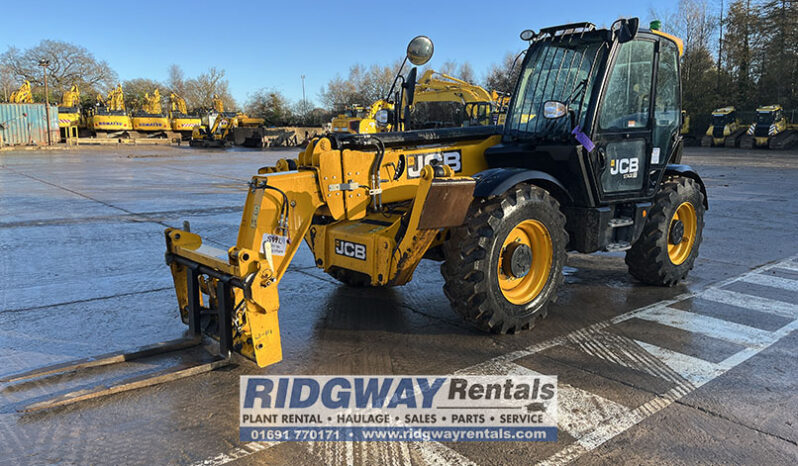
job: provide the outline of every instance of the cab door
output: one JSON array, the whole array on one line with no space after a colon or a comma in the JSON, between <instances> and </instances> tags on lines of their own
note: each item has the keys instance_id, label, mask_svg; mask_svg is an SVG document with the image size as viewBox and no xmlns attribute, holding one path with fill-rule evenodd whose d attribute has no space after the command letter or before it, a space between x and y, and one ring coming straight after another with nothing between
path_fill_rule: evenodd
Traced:
<instances>
[{"instance_id":1,"label":"cab door","mask_svg":"<svg viewBox=\"0 0 798 466\"><path fill-rule=\"evenodd\" d=\"M594 174L598 188L599 199L604 202L619 198L639 197L648 185L649 156L652 150L653 128L651 107L653 99L654 71L657 41L646 38L638 38L631 41L619 44L604 88L600 106L597 112L594 138L597 148L593 153Z\"/></svg>"}]
</instances>

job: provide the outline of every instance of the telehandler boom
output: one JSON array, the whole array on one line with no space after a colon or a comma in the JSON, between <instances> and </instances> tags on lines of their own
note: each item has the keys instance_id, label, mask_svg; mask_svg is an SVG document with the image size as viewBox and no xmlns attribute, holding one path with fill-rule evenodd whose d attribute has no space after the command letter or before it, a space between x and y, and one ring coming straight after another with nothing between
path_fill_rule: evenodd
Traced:
<instances>
[{"instance_id":1,"label":"telehandler boom","mask_svg":"<svg viewBox=\"0 0 798 466\"><path fill-rule=\"evenodd\" d=\"M212 248L187 227L166 229L166 261L172 272L181 317L195 337L204 332L219 341L219 365L234 351L264 367L282 360L279 322L279 286L303 239L312 251L317 267L350 286L398 286L409 282L422 257L443 261L444 291L456 312L479 329L503 334L528 329L545 316L562 283L566 252L625 251L630 273L643 283L670 286L685 278L697 258L707 204L703 182L693 169L680 163L682 149L679 59L682 41L657 30L640 30L637 18L617 20L610 29L597 29L592 23L573 23L520 34L529 45L503 127L483 126L372 134L335 134L313 139L297 158L261 168L250 180L236 243L226 250ZM433 53L432 41L420 35L408 46L408 59L416 66L427 62ZM401 102L413 103L415 67L403 79Z\"/></svg>"}]
</instances>

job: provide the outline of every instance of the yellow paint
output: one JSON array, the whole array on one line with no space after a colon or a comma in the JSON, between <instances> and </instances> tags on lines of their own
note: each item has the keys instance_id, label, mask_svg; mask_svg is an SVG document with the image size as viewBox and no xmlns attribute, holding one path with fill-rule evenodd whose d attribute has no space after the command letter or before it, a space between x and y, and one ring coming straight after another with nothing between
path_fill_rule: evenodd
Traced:
<instances>
[{"instance_id":1,"label":"yellow paint","mask_svg":"<svg viewBox=\"0 0 798 466\"><path fill-rule=\"evenodd\" d=\"M537 220L528 219L521 222L513 228L503 242L497 267L499 287L504 297L510 302L517 305L527 304L537 297L547 282L553 258L553 248L550 234L545 225ZM515 277L505 272L506 262L510 260L510 251L513 245L526 245L532 250L532 265L527 274L521 277Z\"/></svg>"},{"instance_id":2,"label":"yellow paint","mask_svg":"<svg viewBox=\"0 0 798 466\"><path fill-rule=\"evenodd\" d=\"M696 239L697 223L697 217L694 206L688 202L684 202L678 206L671 221L668 232L668 252L669 258L674 265L680 265L687 259L692 251ZM679 244L670 244L670 230L676 220L683 222L684 234Z\"/></svg>"}]
</instances>

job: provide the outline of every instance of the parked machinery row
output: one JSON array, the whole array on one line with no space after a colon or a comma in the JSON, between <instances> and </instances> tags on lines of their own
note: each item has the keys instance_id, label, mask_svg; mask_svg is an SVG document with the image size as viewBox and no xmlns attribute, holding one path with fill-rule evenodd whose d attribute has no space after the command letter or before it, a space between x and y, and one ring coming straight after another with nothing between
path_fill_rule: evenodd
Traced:
<instances>
[{"instance_id":1,"label":"parked machinery row","mask_svg":"<svg viewBox=\"0 0 798 466\"><path fill-rule=\"evenodd\" d=\"M755 121L747 127L741 123L735 107L730 106L713 110L711 123L706 133L701 140L701 147L710 147L717 146L733 148L738 147L750 149L756 147L775 149L786 149L798 143L798 124L790 124L783 109L780 105L768 105L756 109Z\"/></svg>"},{"instance_id":2,"label":"parked machinery row","mask_svg":"<svg viewBox=\"0 0 798 466\"><path fill-rule=\"evenodd\" d=\"M189 139L194 128L202 124L200 115L189 113L184 99L173 92L169 95L170 111L165 112L162 107L160 91L156 88L151 94L146 92L140 110L129 112L126 107L122 85L118 84L107 96L97 95L95 106L83 107L80 102L80 91L77 85L72 85L70 89L65 91L58 106L59 127L64 138L80 135L85 136L112 137L163 137ZM9 103L34 103L30 82L26 81L9 96Z\"/></svg>"}]
</instances>

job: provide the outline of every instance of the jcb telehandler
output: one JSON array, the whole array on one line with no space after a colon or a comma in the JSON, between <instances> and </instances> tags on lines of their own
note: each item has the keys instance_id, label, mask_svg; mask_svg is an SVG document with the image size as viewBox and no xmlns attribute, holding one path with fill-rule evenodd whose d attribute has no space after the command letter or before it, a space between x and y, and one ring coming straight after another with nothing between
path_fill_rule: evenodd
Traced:
<instances>
[{"instance_id":1,"label":"jcb telehandler","mask_svg":"<svg viewBox=\"0 0 798 466\"><path fill-rule=\"evenodd\" d=\"M470 127L374 134L334 134L312 140L296 160L281 159L274 167L263 167L250 181L236 244L227 250L214 249L186 227L166 229L166 259L173 275L181 316L197 339L204 332L219 340L220 361L235 351L265 366L281 361L278 287L303 239L312 251L317 266L344 283L355 286L394 286L408 283L421 258L442 259L445 292L456 312L481 330L504 333L528 329L545 316L562 283L566 252L625 251L630 273L645 284L671 286L687 276L699 251L707 202L703 181L691 167L679 164L682 152L679 58L682 41L656 30L638 30L638 19L620 19L609 29L598 29L591 23L577 23L523 32L521 38L530 43L503 127ZM433 48L430 39L420 35L409 44L408 57L415 66L428 62ZM409 103L415 86L412 69L401 87ZM288 317L302 309L288 309Z\"/></svg>"}]
</instances>

